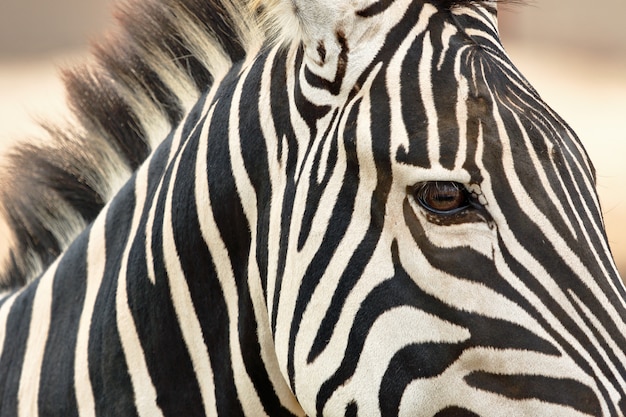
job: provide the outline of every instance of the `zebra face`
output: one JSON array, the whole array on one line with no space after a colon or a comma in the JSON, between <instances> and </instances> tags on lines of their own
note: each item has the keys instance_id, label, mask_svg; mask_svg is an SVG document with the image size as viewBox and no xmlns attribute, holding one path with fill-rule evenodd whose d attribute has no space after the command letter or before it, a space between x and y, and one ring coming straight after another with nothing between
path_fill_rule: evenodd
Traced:
<instances>
[{"instance_id":1,"label":"zebra face","mask_svg":"<svg viewBox=\"0 0 626 417\"><path fill-rule=\"evenodd\" d=\"M498 40L494 5L487 2L433 2L403 1L353 2L293 2L306 43L290 53L299 70L294 77L293 122L301 153L292 176L297 179L284 276L279 302L274 304L275 341L280 366L307 414L316 415L395 415L461 415L547 415L615 413L624 390L624 322L623 289L608 250L594 184L593 168L575 134L545 103L510 62Z\"/></svg>"}]
</instances>

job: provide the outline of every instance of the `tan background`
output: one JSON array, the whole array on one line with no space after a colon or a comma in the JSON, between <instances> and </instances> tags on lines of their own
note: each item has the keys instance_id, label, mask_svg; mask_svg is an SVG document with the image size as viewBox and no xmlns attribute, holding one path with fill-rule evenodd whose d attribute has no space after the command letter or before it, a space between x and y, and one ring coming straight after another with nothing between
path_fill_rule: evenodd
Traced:
<instances>
[{"instance_id":1,"label":"tan background","mask_svg":"<svg viewBox=\"0 0 626 417\"><path fill-rule=\"evenodd\" d=\"M626 278L626 92L626 27L622 22L626 12L626 0L602 0L602 7L590 7L588 0L537 0L528 6L504 6L500 14L501 28L504 44L516 64L552 107L556 109L576 130L588 149L598 173L598 183L611 245L622 273ZM0 0L0 149L13 139L37 131L31 121L33 116L62 114L63 89L56 75L56 68L70 63L84 55L89 40L95 38L110 26L110 6L113 0ZM0 226L0 259L7 239Z\"/></svg>"}]
</instances>

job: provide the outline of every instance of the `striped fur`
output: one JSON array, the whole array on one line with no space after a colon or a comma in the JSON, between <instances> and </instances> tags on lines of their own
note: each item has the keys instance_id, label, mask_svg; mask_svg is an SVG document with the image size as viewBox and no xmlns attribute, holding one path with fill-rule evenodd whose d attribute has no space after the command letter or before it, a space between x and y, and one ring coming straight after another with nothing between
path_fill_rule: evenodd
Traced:
<instances>
[{"instance_id":1,"label":"striped fur","mask_svg":"<svg viewBox=\"0 0 626 417\"><path fill-rule=\"evenodd\" d=\"M398 0L297 0L253 6L248 15L222 5L225 27L187 5L182 15L143 6L133 5L147 32L188 33L164 44L162 52L182 44L195 58L183 65L200 78L172 77L166 60L164 73L136 80L140 64L161 70L156 38L141 54L103 60L118 72L82 72L71 77L80 92L90 79L101 80L81 95L85 104L101 102L89 94L113 90L127 117L108 111L80 115L84 130L102 138L104 153L131 178L115 192L103 162L92 186L72 195L100 199L89 214L81 214L84 230L42 276L6 295L0 302L0 415L274 416L307 415L334 416L503 416L620 416L626 411L626 293L610 256L594 185L594 170L575 134L544 102L512 65L498 40L495 3ZM439 201L419 193L429 185L453 184L465 203L456 211L428 206ZM208 59L217 49L212 41L200 42L186 12L222 38L222 63ZM58 201L68 201L84 211L88 203L49 197L66 220L74 217ZM78 172L84 173L94 155L76 153ZM138 133L125 148L107 135ZM54 233L50 257L71 237ZM49 227L60 216L38 216L41 227ZM128 50L148 41L135 34ZM128 33L139 26L126 11ZM79 136L59 134L70 143L83 143ZM25 283L24 277L7 281L7 286ZM25 200L14 212L24 216ZM157 138L160 131L169 131L161 144ZM297 26L279 30L282 21Z\"/></svg>"}]
</instances>

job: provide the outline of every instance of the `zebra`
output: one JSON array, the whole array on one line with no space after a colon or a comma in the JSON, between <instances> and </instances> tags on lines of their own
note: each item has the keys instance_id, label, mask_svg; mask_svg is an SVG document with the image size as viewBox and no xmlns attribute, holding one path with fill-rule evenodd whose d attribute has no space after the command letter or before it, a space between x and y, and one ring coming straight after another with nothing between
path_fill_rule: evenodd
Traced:
<instances>
[{"instance_id":1,"label":"zebra","mask_svg":"<svg viewBox=\"0 0 626 417\"><path fill-rule=\"evenodd\" d=\"M64 73L72 116L67 122L47 126L52 142L19 144L5 162L0 200L14 242L1 275L4 294L0 302L0 416L410 416L618 416L626 414L626 294L608 247L591 163L575 133L541 98L510 61L498 38L496 2L460 0L152 0L127 2L118 7L119 31L94 46L94 60Z\"/></svg>"}]
</instances>

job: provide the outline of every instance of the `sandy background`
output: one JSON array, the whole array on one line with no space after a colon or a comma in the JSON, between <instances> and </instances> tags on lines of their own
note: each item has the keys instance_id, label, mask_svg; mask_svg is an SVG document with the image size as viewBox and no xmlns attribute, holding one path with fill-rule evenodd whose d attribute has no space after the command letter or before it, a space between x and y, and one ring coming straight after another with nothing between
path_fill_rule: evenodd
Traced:
<instances>
[{"instance_id":1,"label":"sandy background","mask_svg":"<svg viewBox=\"0 0 626 417\"><path fill-rule=\"evenodd\" d=\"M626 117L626 26L621 22L626 14L626 0L603 0L603 7L590 7L586 0L537 0L528 6L506 6L500 13L501 30L504 44L516 64L552 107L556 109L576 130L588 149L598 173L598 186L612 249L625 277L626 273ZM37 132L31 118L43 115L54 117L62 113L63 89L57 77L57 68L68 64L84 56L89 40L96 38L112 24L109 17L112 0L0 0L0 150L14 139ZM0 259L7 239L0 226Z\"/></svg>"}]
</instances>

